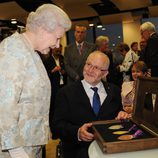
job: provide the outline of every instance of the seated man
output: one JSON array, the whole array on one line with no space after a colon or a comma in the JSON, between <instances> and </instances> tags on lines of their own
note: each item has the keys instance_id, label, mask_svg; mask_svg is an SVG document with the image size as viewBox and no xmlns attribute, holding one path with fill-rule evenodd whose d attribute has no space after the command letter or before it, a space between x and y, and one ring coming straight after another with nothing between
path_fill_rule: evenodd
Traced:
<instances>
[{"instance_id":1,"label":"seated man","mask_svg":"<svg viewBox=\"0 0 158 158\"><path fill-rule=\"evenodd\" d=\"M57 96L56 104L56 108L52 122L52 133L56 136L62 140L64 158L88 158L88 149L90 142L94 139L94 135L91 131L92 121L103 120L115 119L120 119L127 118L128 114L122 111L120 91L116 86L101 81L102 78L108 74L109 60L107 56L99 51L95 51L89 55L86 61L83 72L84 79L82 80L66 86L60 90ZM98 110L95 101L98 102L95 100L96 92L100 99L99 98L100 106ZM98 88L98 93L93 90L94 86L97 90Z\"/></svg>"}]
</instances>

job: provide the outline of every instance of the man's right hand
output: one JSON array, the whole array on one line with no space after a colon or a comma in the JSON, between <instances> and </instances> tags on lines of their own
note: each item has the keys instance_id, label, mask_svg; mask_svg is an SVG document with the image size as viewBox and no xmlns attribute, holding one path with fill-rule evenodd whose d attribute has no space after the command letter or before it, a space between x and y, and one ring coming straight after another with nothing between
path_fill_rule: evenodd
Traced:
<instances>
[{"instance_id":1,"label":"man's right hand","mask_svg":"<svg viewBox=\"0 0 158 158\"><path fill-rule=\"evenodd\" d=\"M61 67L60 66L56 66L55 68L51 70L51 73L53 73L61 70Z\"/></svg>"},{"instance_id":2,"label":"man's right hand","mask_svg":"<svg viewBox=\"0 0 158 158\"><path fill-rule=\"evenodd\" d=\"M80 140L88 142L92 141L94 139L94 135L92 133L88 132L88 129L92 127L92 123L87 123L85 124L79 128L78 132L78 136Z\"/></svg>"}]
</instances>

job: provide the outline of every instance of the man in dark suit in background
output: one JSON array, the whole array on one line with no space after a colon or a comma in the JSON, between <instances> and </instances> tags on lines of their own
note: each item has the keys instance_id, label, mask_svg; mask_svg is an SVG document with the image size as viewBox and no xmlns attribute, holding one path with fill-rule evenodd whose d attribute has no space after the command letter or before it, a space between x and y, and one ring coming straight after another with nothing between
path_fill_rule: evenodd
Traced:
<instances>
[{"instance_id":1,"label":"man in dark suit in background","mask_svg":"<svg viewBox=\"0 0 158 158\"><path fill-rule=\"evenodd\" d=\"M94 139L94 135L89 131L92 125L92 121L100 120L104 120L115 119L117 116L117 119L127 118L128 114L122 111L121 99L120 92L119 88L111 84L105 83L100 80L108 74L109 60L107 56L103 53L99 51L95 51L89 55L86 61L83 72L84 79L82 80L66 86L58 92L56 103L56 108L52 122L52 126L51 130L54 135L61 139L63 147L64 158L88 158L88 149L90 142ZM100 106L97 113L93 109L95 104L93 98L94 100L94 93L93 88L97 88L99 92L97 92L99 96Z\"/></svg>"},{"instance_id":2,"label":"man in dark suit in background","mask_svg":"<svg viewBox=\"0 0 158 158\"><path fill-rule=\"evenodd\" d=\"M140 30L142 37L143 38L147 41L147 43L143 56L142 55L141 60L145 60L144 61L147 65L150 70L151 68L151 76L154 77L158 77L158 35L155 31L155 25L150 22L146 22L141 25Z\"/></svg>"},{"instance_id":3,"label":"man in dark suit in background","mask_svg":"<svg viewBox=\"0 0 158 158\"><path fill-rule=\"evenodd\" d=\"M74 34L75 38L75 42L69 45L65 48L64 57L65 67L68 77L68 83L69 83L82 79L83 75L82 73L83 71L83 67L86 60L88 56L91 52L95 50L95 45L87 42L85 41L87 28L85 26L81 26L77 25L76 27L75 25L75 32Z\"/></svg>"},{"instance_id":4,"label":"man in dark suit in background","mask_svg":"<svg viewBox=\"0 0 158 158\"><path fill-rule=\"evenodd\" d=\"M54 105L56 97L58 90L66 84L66 80L67 78L64 65L64 59L61 53L62 53L62 46L61 43L59 48L50 49L49 56L44 60L44 64L46 69L51 82L51 87L52 91L51 96L51 104L49 114L50 112L49 117L52 118L54 113L55 106Z\"/></svg>"}]
</instances>

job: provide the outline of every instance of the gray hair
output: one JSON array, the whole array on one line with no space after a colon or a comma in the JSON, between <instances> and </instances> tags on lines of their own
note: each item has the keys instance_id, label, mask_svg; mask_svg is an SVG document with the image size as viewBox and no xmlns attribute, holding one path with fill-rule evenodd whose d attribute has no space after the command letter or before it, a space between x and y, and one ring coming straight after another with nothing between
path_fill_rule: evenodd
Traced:
<instances>
[{"instance_id":1,"label":"gray hair","mask_svg":"<svg viewBox=\"0 0 158 158\"><path fill-rule=\"evenodd\" d=\"M49 32L51 32L56 29L57 26L61 26L62 27L67 31L71 28L71 21L67 14L60 8L52 4L44 4L37 8L35 12L31 12L28 17L27 19L26 28L27 29L32 31L36 31L36 28L41 27L45 30Z\"/></svg>"},{"instance_id":2,"label":"gray hair","mask_svg":"<svg viewBox=\"0 0 158 158\"><path fill-rule=\"evenodd\" d=\"M109 38L106 36L99 36L96 38L96 42L95 42L97 47L98 47L103 43L101 42L107 41L105 42L109 42Z\"/></svg>"},{"instance_id":3,"label":"gray hair","mask_svg":"<svg viewBox=\"0 0 158 158\"><path fill-rule=\"evenodd\" d=\"M155 32L156 28L155 30L155 25L153 23L149 22L147 22L143 23L140 27L140 30L143 31L148 31Z\"/></svg>"}]
</instances>

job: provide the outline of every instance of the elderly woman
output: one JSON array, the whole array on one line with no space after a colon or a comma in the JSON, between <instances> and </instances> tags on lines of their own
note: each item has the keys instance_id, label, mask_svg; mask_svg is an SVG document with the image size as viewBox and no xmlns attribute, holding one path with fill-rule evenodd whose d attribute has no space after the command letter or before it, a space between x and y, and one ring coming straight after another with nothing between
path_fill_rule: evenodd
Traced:
<instances>
[{"instance_id":1,"label":"elderly woman","mask_svg":"<svg viewBox=\"0 0 158 158\"><path fill-rule=\"evenodd\" d=\"M134 81L124 82L122 85L122 89L121 93L122 99L122 104L124 109L127 113L131 114L133 110L133 105L135 94L136 93L135 90L136 81L138 77L143 76L149 76L148 70L146 64L142 61L138 61L134 63L132 67L132 77ZM145 105L148 110L152 110L153 107L151 106L152 104L151 100L151 96L148 95L147 98L148 99L144 102L149 104Z\"/></svg>"},{"instance_id":2,"label":"elderly woman","mask_svg":"<svg viewBox=\"0 0 158 158\"><path fill-rule=\"evenodd\" d=\"M50 102L50 83L46 71L38 54L36 51L37 50L43 53L47 52L48 48L50 47L54 48L59 46L60 39L64 35L65 31L69 30L71 26L71 22L69 18L65 12L56 6L52 4L46 4L39 7L35 12L31 12L27 18L26 31L22 34L16 33L2 41L0 45L0 121L0 158L32 158L41 157L41 147L48 142L49 134L49 130L48 117Z\"/></svg>"},{"instance_id":3,"label":"elderly woman","mask_svg":"<svg viewBox=\"0 0 158 158\"><path fill-rule=\"evenodd\" d=\"M109 72L109 74L108 74L106 79L105 80L109 81L107 82L112 82L113 84L114 80L114 74L113 59L112 52L109 48L109 38L106 36L98 36L96 39L95 45L96 43L96 49L102 52L108 56L110 61Z\"/></svg>"}]
</instances>

